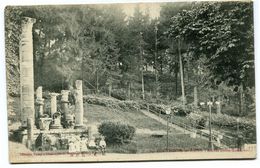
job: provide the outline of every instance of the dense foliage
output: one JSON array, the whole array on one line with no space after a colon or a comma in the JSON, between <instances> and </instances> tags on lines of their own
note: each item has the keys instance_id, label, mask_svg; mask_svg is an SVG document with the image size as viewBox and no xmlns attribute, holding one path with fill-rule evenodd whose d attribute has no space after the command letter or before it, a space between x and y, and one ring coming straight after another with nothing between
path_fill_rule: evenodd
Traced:
<instances>
[{"instance_id":1,"label":"dense foliage","mask_svg":"<svg viewBox=\"0 0 260 168\"><path fill-rule=\"evenodd\" d=\"M109 122L103 122L98 128L99 133L104 136L107 143L110 144L122 144L131 142L135 134L135 128L132 126L126 124Z\"/></svg>"},{"instance_id":2,"label":"dense foliage","mask_svg":"<svg viewBox=\"0 0 260 168\"><path fill-rule=\"evenodd\" d=\"M178 101L181 95L185 96L187 104L194 103L195 107L198 101L220 100L223 106L222 111L227 114L242 116L254 116L255 112L254 89L254 64L253 41L253 7L252 2L195 2L191 3L167 3L161 5L160 16L152 19L148 10L143 12L137 4L134 14L128 17L120 5L108 5L52 6L16 7L7 7L5 12L6 20L6 53L8 88L8 94L19 94L19 47L20 21L23 16L33 17L37 20L33 27L35 87L41 85L46 90L58 92L62 89L68 89L76 79L83 79L84 93L107 94L121 100L139 100L145 98L145 100L155 104L161 103L170 104L173 100ZM179 63L183 64L181 69Z\"/></svg>"}]
</instances>

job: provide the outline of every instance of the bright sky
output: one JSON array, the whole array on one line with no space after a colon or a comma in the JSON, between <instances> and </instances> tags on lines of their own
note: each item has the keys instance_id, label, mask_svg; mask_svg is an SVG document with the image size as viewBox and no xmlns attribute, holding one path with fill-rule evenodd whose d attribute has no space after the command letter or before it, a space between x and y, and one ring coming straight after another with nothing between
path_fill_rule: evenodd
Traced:
<instances>
[{"instance_id":1,"label":"bright sky","mask_svg":"<svg viewBox=\"0 0 260 168\"><path fill-rule=\"evenodd\" d=\"M134 11L137 6L138 5L139 5L140 8L143 13L145 13L148 9L150 17L154 18L159 17L161 8L159 3L140 3L142 4L138 3L140 4L122 4L119 6L123 6L122 7L127 16L133 16Z\"/></svg>"}]
</instances>

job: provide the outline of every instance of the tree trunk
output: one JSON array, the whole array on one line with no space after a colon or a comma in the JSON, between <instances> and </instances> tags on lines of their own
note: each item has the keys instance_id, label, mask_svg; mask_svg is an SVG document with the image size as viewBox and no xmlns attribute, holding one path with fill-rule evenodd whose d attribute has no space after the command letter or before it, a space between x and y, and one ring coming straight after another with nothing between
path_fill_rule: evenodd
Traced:
<instances>
[{"instance_id":1,"label":"tree trunk","mask_svg":"<svg viewBox=\"0 0 260 168\"><path fill-rule=\"evenodd\" d=\"M188 58L187 60L187 64L186 71L187 82L189 85L189 72L190 62Z\"/></svg>"},{"instance_id":2,"label":"tree trunk","mask_svg":"<svg viewBox=\"0 0 260 168\"><path fill-rule=\"evenodd\" d=\"M128 82L128 99L131 100L131 82Z\"/></svg>"},{"instance_id":3,"label":"tree trunk","mask_svg":"<svg viewBox=\"0 0 260 168\"><path fill-rule=\"evenodd\" d=\"M144 82L143 67L143 49L141 41L140 43L140 61L141 65L140 70L141 68L141 75L142 89L142 98L144 101L145 97Z\"/></svg>"},{"instance_id":4,"label":"tree trunk","mask_svg":"<svg viewBox=\"0 0 260 168\"><path fill-rule=\"evenodd\" d=\"M159 93L158 84L158 79L157 64L157 59L158 55L157 42L158 44L157 37L157 30L159 29L156 29L155 45L155 56L154 61L155 75L155 85L156 89L155 87L156 94L155 92L156 96L156 103L158 100L159 94L158 91Z\"/></svg>"},{"instance_id":5,"label":"tree trunk","mask_svg":"<svg viewBox=\"0 0 260 168\"><path fill-rule=\"evenodd\" d=\"M142 97L143 101L145 98L145 94L144 85L144 81L143 70L141 71L142 79Z\"/></svg>"},{"instance_id":6,"label":"tree trunk","mask_svg":"<svg viewBox=\"0 0 260 168\"><path fill-rule=\"evenodd\" d=\"M194 107L197 108L198 108L198 95L197 86L194 86Z\"/></svg>"},{"instance_id":7,"label":"tree trunk","mask_svg":"<svg viewBox=\"0 0 260 168\"><path fill-rule=\"evenodd\" d=\"M240 103L239 110L239 114L241 117L244 113L244 91L243 84L241 84L240 87L240 99L239 103L240 101L239 105Z\"/></svg>"},{"instance_id":8,"label":"tree trunk","mask_svg":"<svg viewBox=\"0 0 260 168\"><path fill-rule=\"evenodd\" d=\"M178 92L178 72L175 72L175 92L177 98Z\"/></svg>"},{"instance_id":9,"label":"tree trunk","mask_svg":"<svg viewBox=\"0 0 260 168\"><path fill-rule=\"evenodd\" d=\"M84 87L84 57L82 53L81 58L82 58L81 61L82 61L81 64L81 73L83 84Z\"/></svg>"},{"instance_id":10,"label":"tree trunk","mask_svg":"<svg viewBox=\"0 0 260 168\"><path fill-rule=\"evenodd\" d=\"M161 57L160 66L160 73L163 74L163 61Z\"/></svg>"},{"instance_id":11,"label":"tree trunk","mask_svg":"<svg viewBox=\"0 0 260 168\"><path fill-rule=\"evenodd\" d=\"M178 41L178 48L179 60L180 70L181 82L182 96L182 101L184 107L186 103L185 93L184 82L183 65L182 62L181 47L181 43L179 38Z\"/></svg>"},{"instance_id":12,"label":"tree trunk","mask_svg":"<svg viewBox=\"0 0 260 168\"><path fill-rule=\"evenodd\" d=\"M96 69L96 94L100 93L99 92L99 82L98 69Z\"/></svg>"},{"instance_id":13,"label":"tree trunk","mask_svg":"<svg viewBox=\"0 0 260 168\"><path fill-rule=\"evenodd\" d=\"M177 98L178 92L178 73L179 69L178 64L179 59L177 55L175 58L176 59L175 62L176 60L176 65L174 70L175 76L175 94ZM174 50L174 43L173 42L175 41L172 40L172 50Z\"/></svg>"},{"instance_id":14,"label":"tree trunk","mask_svg":"<svg viewBox=\"0 0 260 168\"><path fill-rule=\"evenodd\" d=\"M156 84L156 101L158 101L159 96L159 92L158 79L158 75L156 71L155 73L155 78L156 82L155 80Z\"/></svg>"},{"instance_id":15,"label":"tree trunk","mask_svg":"<svg viewBox=\"0 0 260 168\"><path fill-rule=\"evenodd\" d=\"M109 83L109 97L111 97L112 87L112 83Z\"/></svg>"}]
</instances>

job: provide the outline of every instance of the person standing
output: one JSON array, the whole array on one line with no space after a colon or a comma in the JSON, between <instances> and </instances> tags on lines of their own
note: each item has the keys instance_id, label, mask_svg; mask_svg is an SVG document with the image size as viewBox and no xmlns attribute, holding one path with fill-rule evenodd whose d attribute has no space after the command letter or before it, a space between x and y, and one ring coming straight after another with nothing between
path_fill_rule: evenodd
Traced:
<instances>
[{"instance_id":1,"label":"person standing","mask_svg":"<svg viewBox=\"0 0 260 168\"><path fill-rule=\"evenodd\" d=\"M88 149L93 150L94 150L94 155L96 155L98 148L95 142L95 138L91 137L88 143Z\"/></svg>"},{"instance_id":2,"label":"person standing","mask_svg":"<svg viewBox=\"0 0 260 168\"><path fill-rule=\"evenodd\" d=\"M80 151L83 153L88 152L87 141L89 140L83 135L81 135L80 138L81 138L80 143Z\"/></svg>"},{"instance_id":3,"label":"person standing","mask_svg":"<svg viewBox=\"0 0 260 168\"><path fill-rule=\"evenodd\" d=\"M106 144L105 139L102 135L100 142L99 141L99 145L102 155L105 155L106 149Z\"/></svg>"}]
</instances>

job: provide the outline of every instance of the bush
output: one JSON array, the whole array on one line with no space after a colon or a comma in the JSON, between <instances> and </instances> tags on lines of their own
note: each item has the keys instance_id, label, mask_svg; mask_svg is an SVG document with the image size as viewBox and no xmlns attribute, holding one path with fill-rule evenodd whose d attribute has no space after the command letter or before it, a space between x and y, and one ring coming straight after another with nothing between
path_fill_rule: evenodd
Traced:
<instances>
[{"instance_id":1,"label":"bush","mask_svg":"<svg viewBox=\"0 0 260 168\"><path fill-rule=\"evenodd\" d=\"M184 110L183 106L174 106L170 109L173 111L174 115L184 117L190 114L192 111L188 105Z\"/></svg>"},{"instance_id":2,"label":"bush","mask_svg":"<svg viewBox=\"0 0 260 168\"><path fill-rule=\"evenodd\" d=\"M189 119L191 126L196 128L199 129L203 129L206 125L206 117L203 116L197 113L191 113L186 117Z\"/></svg>"},{"instance_id":3,"label":"bush","mask_svg":"<svg viewBox=\"0 0 260 168\"><path fill-rule=\"evenodd\" d=\"M107 143L110 144L121 144L128 143L132 140L134 135L135 135L135 129L134 127L127 124L122 124L118 122L117 123L111 122L103 122L98 128L99 133L104 136Z\"/></svg>"},{"instance_id":4,"label":"bush","mask_svg":"<svg viewBox=\"0 0 260 168\"><path fill-rule=\"evenodd\" d=\"M239 117L239 123L237 123L237 121L238 117L235 117L224 114L216 114L212 113L211 117L211 121L213 125L215 125L219 127L227 127L236 130L237 126L237 124L239 124L239 128L245 130L250 130L256 127L256 121L254 120L250 120L244 117ZM198 123L202 118L205 119L209 117L209 113L207 112L193 112L195 113L190 113L187 117L189 118L191 123Z\"/></svg>"},{"instance_id":5,"label":"bush","mask_svg":"<svg viewBox=\"0 0 260 168\"><path fill-rule=\"evenodd\" d=\"M116 89L112 90L111 96L117 99L122 100L127 100L127 97L124 89Z\"/></svg>"},{"instance_id":6,"label":"bush","mask_svg":"<svg viewBox=\"0 0 260 168\"><path fill-rule=\"evenodd\" d=\"M99 95L87 95L83 97L84 102L87 102L89 104L93 104L103 106L114 109L121 110L138 110L140 107L138 103L134 101L130 101L126 100L127 101L121 101L111 97L107 97Z\"/></svg>"}]
</instances>

